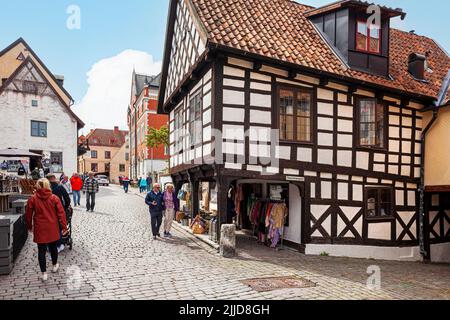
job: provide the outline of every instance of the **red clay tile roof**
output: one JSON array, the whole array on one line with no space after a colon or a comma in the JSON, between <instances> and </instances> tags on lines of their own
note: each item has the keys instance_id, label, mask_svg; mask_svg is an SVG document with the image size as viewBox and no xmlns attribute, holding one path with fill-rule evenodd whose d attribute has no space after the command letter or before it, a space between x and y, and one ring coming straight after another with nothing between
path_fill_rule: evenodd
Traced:
<instances>
[{"instance_id":1,"label":"red clay tile roof","mask_svg":"<svg viewBox=\"0 0 450 320\"><path fill-rule=\"evenodd\" d=\"M450 66L450 58L432 39L400 31L395 29L391 29L390 60L390 73L394 80L387 78L349 69L340 61L314 28L311 22L303 15L308 11L314 8L288 0L192 0L197 13L207 32L209 42L283 61L335 74L339 76L353 78L391 88L435 98L438 94L442 82ZM411 52L425 54L426 51L430 51L429 63L433 73L427 73L426 80L430 83L425 83L414 80L407 70L408 57Z\"/></svg>"},{"instance_id":2,"label":"red clay tile roof","mask_svg":"<svg viewBox=\"0 0 450 320\"><path fill-rule=\"evenodd\" d=\"M126 142L125 138L129 131L124 131L120 130L116 131L115 130L99 129L95 129L89 133L86 137L90 146L103 146L120 147Z\"/></svg>"}]
</instances>

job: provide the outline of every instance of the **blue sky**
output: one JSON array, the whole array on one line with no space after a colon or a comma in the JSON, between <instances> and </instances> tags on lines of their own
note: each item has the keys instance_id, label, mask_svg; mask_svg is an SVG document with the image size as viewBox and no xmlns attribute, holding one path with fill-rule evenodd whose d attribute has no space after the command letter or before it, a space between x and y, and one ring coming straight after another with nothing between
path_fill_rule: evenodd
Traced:
<instances>
[{"instance_id":1,"label":"blue sky","mask_svg":"<svg viewBox=\"0 0 450 320\"><path fill-rule=\"evenodd\" d=\"M149 61L141 64L141 69L146 68L151 70L136 70L143 72L155 73L156 66L162 59L168 4L168 0L134 0L120 1L98 0L52 0L26 1L26 10L20 9L15 2L2 0L0 15L0 48L4 48L19 37L23 37L46 64L53 73L65 75L65 86L77 102L83 100L89 90L87 73L100 61L114 57L129 49L150 54L154 58L143 57ZM430 36L439 42L446 50L450 52L450 32L448 32L448 12L450 12L450 2L439 0L376 0L377 3L404 9L408 14L405 21L399 22L398 18L394 25L406 31L414 29L418 34ZM70 30L66 28L68 5L77 4L81 10L81 30ZM334 0L304 0L300 2L316 6L331 2ZM91 74L91 83L95 77ZM91 125L98 124L92 121ZM126 111L126 105L122 108Z\"/></svg>"}]
</instances>

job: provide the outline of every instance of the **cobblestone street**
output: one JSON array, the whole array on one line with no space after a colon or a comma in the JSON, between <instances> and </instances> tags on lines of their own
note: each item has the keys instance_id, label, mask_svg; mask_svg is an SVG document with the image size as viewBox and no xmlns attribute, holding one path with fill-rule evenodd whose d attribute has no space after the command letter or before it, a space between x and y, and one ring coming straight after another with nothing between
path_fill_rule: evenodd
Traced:
<instances>
[{"instance_id":1,"label":"cobblestone street","mask_svg":"<svg viewBox=\"0 0 450 320\"><path fill-rule=\"evenodd\" d=\"M406 263L323 257L307 257L290 250L276 251L261 247L252 241L240 238L238 242L239 256L234 259L222 259L214 250L177 227L174 231L174 239L152 241L148 210L142 198L134 194L125 194L117 187L113 186L101 189L95 213L87 213L83 208L74 210L74 251L65 250L60 256L61 268L58 274L49 273L49 281L44 284L38 278L37 249L30 236L28 242L19 257L11 275L0 277L0 299L196 299L200 300L219 299L450 299L450 265L427 265L419 263ZM245 285L239 281L253 278L294 275L302 277L316 283L315 287L303 289L285 289L260 293ZM381 290L371 290L366 287L368 277L367 268L372 265L378 266L381 271Z\"/></svg>"}]
</instances>

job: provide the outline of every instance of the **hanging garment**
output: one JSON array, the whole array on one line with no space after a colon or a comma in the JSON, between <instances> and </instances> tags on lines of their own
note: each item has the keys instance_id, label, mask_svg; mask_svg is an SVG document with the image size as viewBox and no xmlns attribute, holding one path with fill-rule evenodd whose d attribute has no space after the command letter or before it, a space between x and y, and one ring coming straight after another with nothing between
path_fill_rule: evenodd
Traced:
<instances>
[{"instance_id":1,"label":"hanging garment","mask_svg":"<svg viewBox=\"0 0 450 320\"><path fill-rule=\"evenodd\" d=\"M276 204L274 206L272 214L275 226L277 229L281 228L284 226L287 215L287 206L284 204Z\"/></svg>"},{"instance_id":2,"label":"hanging garment","mask_svg":"<svg viewBox=\"0 0 450 320\"><path fill-rule=\"evenodd\" d=\"M238 185L235 194L235 200L234 198L235 204L235 210L238 215L242 214L241 213L241 208L242 202L244 199L243 190L242 185Z\"/></svg>"}]
</instances>

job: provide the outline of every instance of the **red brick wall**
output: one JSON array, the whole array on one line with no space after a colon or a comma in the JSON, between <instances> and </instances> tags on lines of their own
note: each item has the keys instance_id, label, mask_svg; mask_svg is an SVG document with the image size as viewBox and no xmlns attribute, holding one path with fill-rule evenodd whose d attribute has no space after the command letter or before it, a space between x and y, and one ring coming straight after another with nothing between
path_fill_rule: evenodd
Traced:
<instances>
[{"instance_id":1,"label":"red brick wall","mask_svg":"<svg viewBox=\"0 0 450 320\"><path fill-rule=\"evenodd\" d=\"M168 126L169 117L166 115L157 114L149 113L148 118L148 127L150 128L154 128L159 129L163 126ZM164 146L160 146L155 148L154 149L154 159L161 159L165 160L169 159L169 155L164 155ZM149 100L148 107L149 110L153 111L157 111L157 107L158 101L156 100ZM148 147L148 154L150 158L152 148Z\"/></svg>"}]
</instances>

